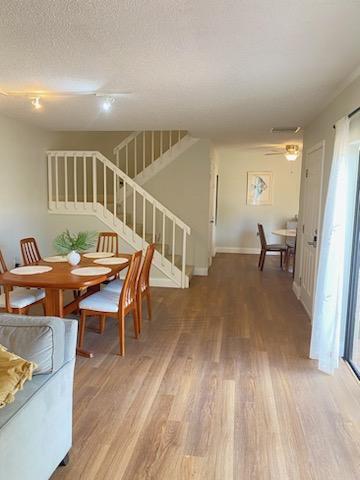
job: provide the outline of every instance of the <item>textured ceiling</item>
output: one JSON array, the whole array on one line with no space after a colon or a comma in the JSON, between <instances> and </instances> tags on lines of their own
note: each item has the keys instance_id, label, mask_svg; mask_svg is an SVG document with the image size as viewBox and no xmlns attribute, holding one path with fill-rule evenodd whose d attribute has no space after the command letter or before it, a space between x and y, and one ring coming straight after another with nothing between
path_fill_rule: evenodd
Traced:
<instances>
[{"instance_id":1,"label":"textured ceiling","mask_svg":"<svg viewBox=\"0 0 360 480\"><path fill-rule=\"evenodd\" d=\"M88 91L92 90L133 92L117 100L111 113L105 114L100 109L100 99L92 97L45 99L43 111L34 112L28 99L0 97L0 111L8 115L27 120L45 128L59 130L124 130L160 128L181 128L190 130L194 136L210 137L216 142L277 142L268 132L272 126L304 125L324 106L341 81L360 64L359 20L360 16L360 2L347 0L195 0L57 0L0 0L0 90ZM283 136L278 138L285 141L292 138Z\"/></svg>"}]
</instances>

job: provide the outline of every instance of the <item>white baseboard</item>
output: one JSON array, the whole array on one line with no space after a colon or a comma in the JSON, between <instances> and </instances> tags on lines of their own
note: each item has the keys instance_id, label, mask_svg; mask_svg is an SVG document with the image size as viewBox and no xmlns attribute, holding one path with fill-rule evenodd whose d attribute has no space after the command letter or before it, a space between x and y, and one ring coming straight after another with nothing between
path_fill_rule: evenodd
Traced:
<instances>
[{"instance_id":1,"label":"white baseboard","mask_svg":"<svg viewBox=\"0 0 360 480\"><path fill-rule=\"evenodd\" d=\"M298 300L300 299L300 293L301 289L300 285L299 285L294 281L293 280L292 289L293 291Z\"/></svg>"},{"instance_id":2,"label":"white baseboard","mask_svg":"<svg viewBox=\"0 0 360 480\"><path fill-rule=\"evenodd\" d=\"M196 276L208 276L208 268L206 267L194 267L193 271L193 275Z\"/></svg>"},{"instance_id":3,"label":"white baseboard","mask_svg":"<svg viewBox=\"0 0 360 480\"><path fill-rule=\"evenodd\" d=\"M155 287L175 288L179 288L173 281L168 278L152 277L150 279L150 286Z\"/></svg>"},{"instance_id":4,"label":"white baseboard","mask_svg":"<svg viewBox=\"0 0 360 480\"><path fill-rule=\"evenodd\" d=\"M258 255L260 252L260 248L256 248L236 247L216 247L216 253L229 253L248 254L254 254Z\"/></svg>"},{"instance_id":5,"label":"white baseboard","mask_svg":"<svg viewBox=\"0 0 360 480\"><path fill-rule=\"evenodd\" d=\"M229 253L244 254L248 254L259 255L260 253L260 248L237 247L236 247L216 247L216 253ZM275 252L267 252L267 255L276 255L279 253Z\"/></svg>"}]
</instances>

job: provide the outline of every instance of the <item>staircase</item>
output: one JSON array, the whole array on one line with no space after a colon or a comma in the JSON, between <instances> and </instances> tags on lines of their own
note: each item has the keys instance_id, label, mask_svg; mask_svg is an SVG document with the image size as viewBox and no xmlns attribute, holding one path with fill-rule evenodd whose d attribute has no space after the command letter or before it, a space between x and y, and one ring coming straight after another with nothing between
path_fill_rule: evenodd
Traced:
<instances>
[{"instance_id":1,"label":"staircase","mask_svg":"<svg viewBox=\"0 0 360 480\"><path fill-rule=\"evenodd\" d=\"M185 131L179 130L171 131L145 131L135 132L114 148L115 164L139 185L143 185L160 171L167 166L197 141Z\"/></svg>"},{"instance_id":2,"label":"staircase","mask_svg":"<svg viewBox=\"0 0 360 480\"><path fill-rule=\"evenodd\" d=\"M186 263L189 256L187 238L191 234L190 227L147 192L137 181L141 175L143 181L172 160L172 155L176 156L194 141L185 132L177 131L177 138L172 130L165 138L165 134L160 132L136 132L115 148L115 164L98 151L47 151L48 163L48 204L49 212L55 214L92 215L98 218L136 250L146 250L148 243L156 243L156 248L153 263L171 282L174 287L188 288L193 268ZM143 160L140 166L139 160L139 154ZM125 168L126 173L121 168Z\"/></svg>"}]
</instances>

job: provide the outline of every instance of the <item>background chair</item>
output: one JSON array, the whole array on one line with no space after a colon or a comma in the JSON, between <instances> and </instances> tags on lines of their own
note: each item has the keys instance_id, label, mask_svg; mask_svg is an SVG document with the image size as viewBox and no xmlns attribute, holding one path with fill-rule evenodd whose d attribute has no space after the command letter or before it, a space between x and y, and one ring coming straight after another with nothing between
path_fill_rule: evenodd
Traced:
<instances>
[{"instance_id":1,"label":"background chair","mask_svg":"<svg viewBox=\"0 0 360 480\"><path fill-rule=\"evenodd\" d=\"M79 338L78 347L82 350L84 338L87 315L99 316L100 320L100 332L104 330L106 317L112 317L118 319L119 339L119 352L122 357L125 353L125 318L128 313L132 312L133 316L135 337L137 338L139 334L139 320L137 308L137 296L136 292L137 282L141 265L142 251L138 251L132 255L127 273L120 293L103 290L89 296L80 302L79 307L81 311L79 331Z\"/></svg>"},{"instance_id":2,"label":"background chair","mask_svg":"<svg viewBox=\"0 0 360 480\"><path fill-rule=\"evenodd\" d=\"M283 263L283 255L286 251L286 246L281 244L267 244L266 238L262 224L258 224L258 232L260 239L261 247L261 251L258 264L258 269L262 271L264 267L265 260L267 252L276 252L280 254L280 266L282 269Z\"/></svg>"},{"instance_id":3,"label":"background chair","mask_svg":"<svg viewBox=\"0 0 360 480\"><path fill-rule=\"evenodd\" d=\"M30 265L35 263L41 260L41 256L35 238L30 237L20 240L20 247L23 259L24 265Z\"/></svg>"},{"instance_id":4,"label":"background chair","mask_svg":"<svg viewBox=\"0 0 360 480\"><path fill-rule=\"evenodd\" d=\"M29 308L34 305L41 304L43 305L44 313L45 315L45 293L43 289L16 287L9 291L4 290L2 294L0 286L0 312L9 312L19 314L28 314ZM0 252L0 274L4 274L8 270L1 251Z\"/></svg>"},{"instance_id":5,"label":"background chair","mask_svg":"<svg viewBox=\"0 0 360 480\"><path fill-rule=\"evenodd\" d=\"M114 232L100 232L98 238L96 250L98 252L111 252L115 254L116 255L118 255L119 251L118 246L118 235Z\"/></svg>"}]
</instances>

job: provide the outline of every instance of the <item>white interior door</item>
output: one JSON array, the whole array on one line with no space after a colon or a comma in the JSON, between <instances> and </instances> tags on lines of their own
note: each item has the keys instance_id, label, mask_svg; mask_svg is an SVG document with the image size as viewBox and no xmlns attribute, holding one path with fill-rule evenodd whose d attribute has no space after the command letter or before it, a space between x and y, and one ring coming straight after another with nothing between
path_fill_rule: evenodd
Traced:
<instances>
[{"instance_id":1,"label":"white interior door","mask_svg":"<svg viewBox=\"0 0 360 480\"><path fill-rule=\"evenodd\" d=\"M210 266L212 262L212 258L215 256L216 234L216 219L217 197L217 183L218 173L216 164L214 158L211 158L210 167L210 172L209 209L209 246L208 265Z\"/></svg>"},{"instance_id":2,"label":"white interior door","mask_svg":"<svg viewBox=\"0 0 360 480\"><path fill-rule=\"evenodd\" d=\"M305 160L305 172L303 206L303 214L301 230L302 234L301 263L301 283L300 298L310 317L312 316L314 291L316 283L319 241L321 232L320 231L321 198L322 188L323 163L324 149L324 141L311 149L306 153Z\"/></svg>"}]
</instances>

